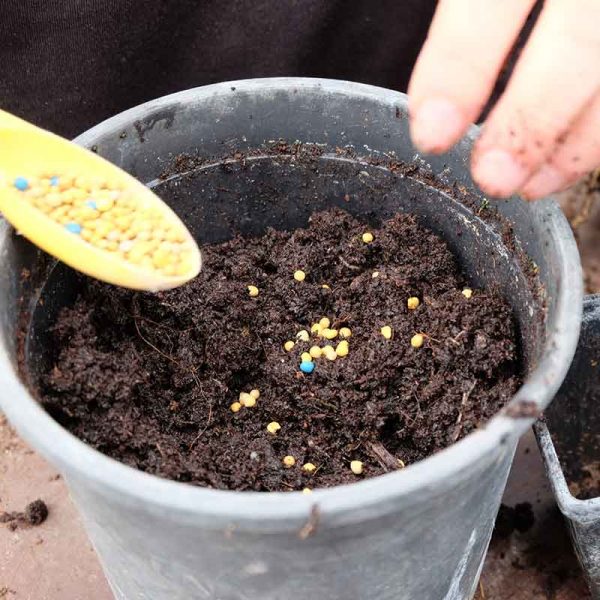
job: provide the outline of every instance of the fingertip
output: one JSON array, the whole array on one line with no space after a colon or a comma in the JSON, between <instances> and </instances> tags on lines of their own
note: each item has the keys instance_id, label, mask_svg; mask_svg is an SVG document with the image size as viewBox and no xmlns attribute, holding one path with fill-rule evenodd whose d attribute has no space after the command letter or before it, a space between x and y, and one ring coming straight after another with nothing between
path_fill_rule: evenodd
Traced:
<instances>
[{"instance_id":1,"label":"fingertip","mask_svg":"<svg viewBox=\"0 0 600 600\"><path fill-rule=\"evenodd\" d=\"M444 98L431 98L421 102L415 110L411 110L410 127L411 138L418 150L424 153L438 154L448 150L451 146L459 140L469 124L460 110L454 102Z\"/></svg>"},{"instance_id":2,"label":"fingertip","mask_svg":"<svg viewBox=\"0 0 600 600\"><path fill-rule=\"evenodd\" d=\"M529 171L509 152L500 148L493 148L485 151L474 153L472 163L472 174L475 182L488 195L501 198L507 197L518 191L529 178Z\"/></svg>"},{"instance_id":3,"label":"fingertip","mask_svg":"<svg viewBox=\"0 0 600 600\"><path fill-rule=\"evenodd\" d=\"M553 166L548 164L544 164L540 168L526 183L521 190L521 195L528 200L535 200L563 190L569 183L567 179L558 169Z\"/></svg>"}]
</instances>

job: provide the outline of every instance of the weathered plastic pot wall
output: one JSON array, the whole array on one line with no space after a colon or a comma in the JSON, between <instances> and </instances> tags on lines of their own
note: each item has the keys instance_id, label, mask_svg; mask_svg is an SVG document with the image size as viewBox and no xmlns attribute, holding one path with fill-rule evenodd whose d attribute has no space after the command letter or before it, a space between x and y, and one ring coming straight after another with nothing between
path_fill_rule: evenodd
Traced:
<instances>
[{"instance_id":1,"label":"weathered plastic pot wall","mask_svg":"<svg viewBox=\"0 0 600 600\"><path fill-rule=\"evenodd\" d=\"M203 489L143 474L97 453L64 430L41 409L17 375L19 302L34 313L25 350L33 370L44 359L43 339L54 309L74 294L64 268L51 270L44 292L45 303L36 307L36 290L49 276L42 257L4 225L0 233L0 362L1 406L22 435L64 473L117 598L247 600L447 600L472 598L518 437L532 422L533 407L544 408L558 389L575 350L580 320L581 274L577 251L566 222L554 201L488 203L476 191L468 175L468 157L475 130L445 158L431 160L431 169L456 192L389 160L412 162L417 158L408 139L406 96L396 92L352 83L304 79L266 79L214 85L166 97L118 115L81 136L78 141L150 184L182 215L202 244L226 238L236 230L255 235L269 226L288 228L302 226L314 209L337 205L373 220L408 210L446 239L476 285L496 286L512 303L519 324L529 376L508 411L442 453L400 471L347 486L316 491L310 496L294 493L241 493ZM229 159L179 162L193 171L156 179L180 152ZM279 139L316 143L312 158L266 148ZM533 270L537 270L545 299L539 300L530 284ZM499 209L504 225L486 217L492 207ZM522 248L532 260L517 260L514 249ZM24 284L19 277L23 266L31 273Z\"/></svg>"},{"instance_id":2,"label":"weathered plastic pot wall","mask_svg":"<svg viewBox=\"0 0 600 600\"><path fill-rule=\"evenodd\" d=\"M535 425L536 434L546 469L557 503L569 526L574 545L595 599L600 597L600 496L581 500L571 494L560 462L571 471L575 468L588 468L597 482L600 460L600 295L585 298L582 331L578 350L566 379L546 415L546 422L541 421Z\"/></svg>"}]
</instances>

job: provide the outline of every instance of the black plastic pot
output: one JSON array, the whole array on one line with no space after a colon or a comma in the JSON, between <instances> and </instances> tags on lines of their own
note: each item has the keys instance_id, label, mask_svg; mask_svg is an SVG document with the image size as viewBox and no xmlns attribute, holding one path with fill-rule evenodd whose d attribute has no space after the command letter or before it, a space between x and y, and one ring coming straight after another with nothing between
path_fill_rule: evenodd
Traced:
<instances>
[{"instance_id":1,"label":"black plastic pot","mask_svg":"<svg viewBox=\"0 0 600 600\"><path fill-rule=\"evenodd\" d=\"M527 378L505 411L451 447L401 471L311 494L228 492L190 486L141 473L100 454L72 436L43 411L18 377L15 364L23 350L33 374L51 350L45 334L56 310L76 294L76 278L64 267L53 265L4 226L0 231L0 387L0 404L20 433L64 473L117 598L253 600L461 600L473 596L518 438L553 397L567 371L577 343L582 293L578 253L567 223L556 203L550 200L529 204L515 198L508 202L490 202L478 192L469 176L469 156L476 128L446 157L433 159L429 166L417 155L409 140L406 96L396 92L347 82L287 78L234 82L190 90L136 107L94 128L77 139L151 186L173 206L203 244L229 238L237 231L258 235L269 226L290 229L305 225L313 211L338 205L375 223L400 211L414 213L422 223L443 236L476 286L496 287L511 304L518 322ZM21 349L14 343L19 314L27 315L27 344ZM19 275L25 267L30 274L25 282ZM38 302L41 287L45 304Z\"/></svg>"},{"instance_id":2,"label":"black plastic pot","mask_svg":"<svg viewBox=\"0 0 600 600\"><path fill-rule=\"evenodd\" d=\"M600 489L600 295L585 298L581 336L577 352L565 382L545 415L545 420L536 424L535 429L547 472L558 506L568 522L575 548L595 599L600 597L600 495L578 500L575 493L577 484L584 476L584 469ZM574 473L574 483L569 487L565 473Z\"/></svg>"}]
</instances>

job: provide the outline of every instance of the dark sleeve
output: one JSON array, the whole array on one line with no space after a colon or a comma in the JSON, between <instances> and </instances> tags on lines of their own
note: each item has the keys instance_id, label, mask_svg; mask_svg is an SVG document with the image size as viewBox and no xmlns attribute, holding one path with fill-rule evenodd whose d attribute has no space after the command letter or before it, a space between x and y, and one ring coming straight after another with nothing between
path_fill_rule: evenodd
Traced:
<instances>
[{"instance_id":1,"label":"dark sleeve","mask_svg":"<svg viewBox=\"0 0 600 600\"><path fill-rule=\"evenodd\" d=\"M165 94L209 83L240 78L290 75L326 77L354 80L404 90L433 12L435 0L214 0L1 0L0 5L0 106L65 136L73 136L101 120L134 105Z\"/></svg>"}]
</instances>

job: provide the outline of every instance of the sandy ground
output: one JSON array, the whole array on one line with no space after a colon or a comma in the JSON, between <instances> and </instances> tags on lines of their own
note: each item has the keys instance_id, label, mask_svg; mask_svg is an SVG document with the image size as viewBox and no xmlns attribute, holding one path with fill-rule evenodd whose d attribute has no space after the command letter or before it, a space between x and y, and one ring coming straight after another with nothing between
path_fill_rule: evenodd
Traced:
<instances>
[{"instance_id":1,"label":"sandy ground","mask_svg":"<svg viewBox=\"0 0 600 600\"><path fill-rule=\"evenodd\" d=\"M5 525L0 525L0 600L107 600L113 598L99 566L95 553L84 531L78 515L70 499L64 482L52 467L23 443L6 424L4 417L0 413L0 511L20 511L31 501L41 497L49 507L49 517L42 525L25 529L19 528L12 533Z\"/></svg>"},{"instance_id":2,"label":"sandy ground","mask_svg":"<svg viewBox=\"0 0 600 600\"><path fill-rule=\"evenodd\" d=\"M50 512L47 521L40 526L10 531L6 526L0 525L0 600L111 600L112 596L63 480L45 461L26 446L14 433L0 414L0 511L22 510L30 501L40 498L46 502ZM514 533L508 540L496 540L492 544L482 576L478 600L582 600L589 596L573 555L563 522L554 504L544 473L538 450L532 435L528 435L519 447L504 500L510 507L519 502L529 502L533 505L536 518L535 526L525 534ZM584 263L588 293L600 292L600 193L595 192L600 176L561 196L561 203L575 230Z\"/></svg>"}]
</instances>

